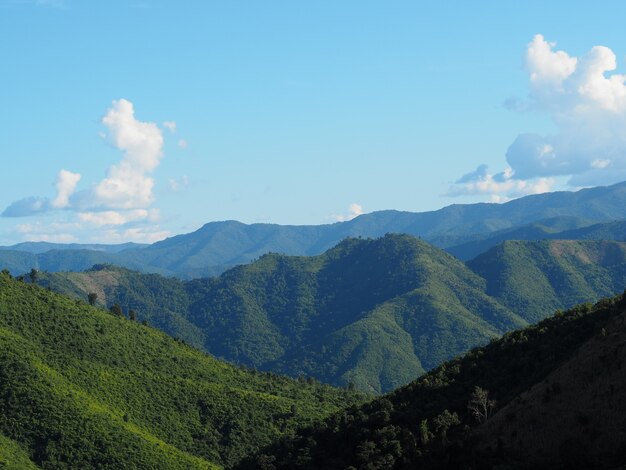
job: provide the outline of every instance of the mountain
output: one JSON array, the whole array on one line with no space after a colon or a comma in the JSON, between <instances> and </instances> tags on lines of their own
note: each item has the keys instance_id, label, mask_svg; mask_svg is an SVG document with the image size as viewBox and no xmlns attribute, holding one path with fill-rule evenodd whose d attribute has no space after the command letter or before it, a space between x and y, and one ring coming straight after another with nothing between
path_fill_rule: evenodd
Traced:
<instances>
[{"instance_id":1,"label":"mountain","mask_svg":"<svg viewBox=\"0 0 626 470\"><path fill-rule=\"evenodd\" d=\"M626 358L626 297L621 296L599 302L596 306L583 305L544 320L538 324L506 335L502 338L442 365L408 385L369 403L337 413L323 423L302 429L240 464L237 468L323 469L494 468L621 468L626 462L626 439L623 430L626 425L626 406L623 400L626 382L622 367Z\"/></svg>"},{"instance_id":2,"label":"mountain","mask_svg":"<svg viewBox=\"0 0 626 470\"><path fill-rule=\"evenodd\" d=\"M579 229L588 227L591 223L587 219L583 219L576 217L557 217L543 220L529 224L506 229L494 232L470 236L471 240L459 245L451 246L446 246L446 251L460 259L465 261L470 260L483 253L495 246L507 240L525 240L534 241L548 239L582 239L578 234ZM610 236L605 239L615 239Z\"/></svg>"},{"instance_id":3,"label":"mountain","mask_svg":"<svg viewBox=\"0 0 626 470\"><path fill-rule=\"evenodd\" d=\"M243 457L278 438L361 399L355 394L310 381L296 381L271 374L240 369L217 360L156 330L31 284L12 279L7 273L0 273L0 461L9 468L205 468L231 467Z\"/></svg>"},{"instance_id":4,"label":"mountain","mask_svg":"<svg viewBox=\"0 0 626 470\"><path fill-rule=\"evenodd\" d=\"M334 246L346 237L378 237L388 233L405 233L420 237L442 248L450 248L487 238L496 232L509 231L537 223L541 225L550 224L550 220L570 220L570 225L563 226L560 230L572 229L596 223L626 219L626 183L620 183L612 186L586 189L575 192L557 192L523 197L503 204L485 204L451 205L436 211L417 213L394 211L381 211L362 215L350 221L316 226L288 226L269 224L256 224L248 225L233 221L212 222L189 234L175 236L146 247L129 248L119 252L98 251L98 260L91 263L110 263L146 272L154 272L188 279L216 275L233 266L246 263L268 252L276 252L289 255L317 255ZM63 250L42 260L39 253L28 259L16 258L15 247L8 251L0 251L0 265L20 274L33 267L50 271L86 269L89 264L83 257L93 256L93 250ZM466 259L476 254L475 250L469 255L461 255ZM557 222L554 227L558 231L560 226Z\"/></svg>"},{"instance_id":5,"label":"mountain","mask_svg":"<svg viewBox=\"0 0 626 470\"><path fill-rule=\"evenodd\" d=\"M312 376L324 382L344 386L353 384L362 390L379 393L406 383L441 362L527 322L485 294L487 283L458 260L432 245L407 235L388 235L379 239L347 239L320 256L298 257L269 254L250 264L236 267L215 278L183 282L154 275L137 274L120 268L101 267L82 273L42 273L40 282L45 286L85 299L93 291L105 305L120 304L124 310L134 309L141 319L229 361L293 376Z\"/></svg>"},{"instance_id":6,"label":"mountain","mask_svg":"<svg viewBox=\"0 0 626 470\"><path fill-rule=\"evenodd\" d=\"M468 267L487 281L487 294L528 321L532 323L544 318L552 311L570 307L578 303L592 301L623 291L626 287L626 242L583 240L561 240L523 241L509 240L495 247L467 263Z\"/></svg>"},{"instance_id":7,"label":"mountain","mask_svg":"<svg viewBox=\"0 0 626 470\"><path fill-rule=\"evenodd\" d=\"M109 253L117 253L129 249L139 249L148 246L147 244L140 244L130 242L126 243L109 245L105 244L86 244L70 243L66 244L60 243L38 242L25 242L9 246L0 246L0 251L14 251L31 253L35 254L39 254L55 250L82 250L99 251Z\"/></svg>"}]
</instances>

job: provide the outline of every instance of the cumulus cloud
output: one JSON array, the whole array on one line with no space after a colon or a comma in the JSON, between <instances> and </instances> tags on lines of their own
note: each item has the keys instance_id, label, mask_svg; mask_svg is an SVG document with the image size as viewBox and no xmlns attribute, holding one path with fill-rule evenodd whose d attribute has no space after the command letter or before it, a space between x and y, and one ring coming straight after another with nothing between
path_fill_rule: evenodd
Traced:
<instances>
[{"instance_id":1,"label":"cumulus cloud","mask_svg":"<svg viewBox=\"0 0 626 470\"><path fill-rule=\"evenodd\" d=\"M529 76L529 97L524 100L513 98L506 101L505 106L510 109L520 111L532 111L549 115L557 128L553 134L520 133L505 151L511 177L495 186L495 176L491 179L485 174L465 175L466 181L459 180L449 191L448 195L475 194L488 194L498 197L510 197L544 187L556 177L567 177L569 186L574 187L614 183L626 179L626 75L615 73L617 66L616 56L611 49L603 46L595 46L583 56L576 57L556 48L556 44L537 34L528 45L525 56L525 66Z\"/></svg>"},{"instance_id":2,"label":"cumulus cloud","mask_svg":"<svg viewBox=\"0 0 626 470\"><path fill-rule=\"evenodd\" d=\"M363 209L361 205L356 203L349 204L349 212L346 214L331 214L330 218L336 220L334 221L342 222L351 220L360 215L364 213Z\"/></svg>"},{"instance_id":3,"label":"cumulus cloud","mask_svg":"<svg viewBox=\"0 0 626 470\"><path fill-rule=\"evenodd\" d=\"M56 194L55 198L37 197L27 197L10 204L1 215L5 217L18 217L38 215L48 212L62 210L73 215L78 224L74 229L86 228L87 231L96 227L109 227L108 234L112 229L125 233L137 241L143 236L144 241L163 237L163 231L148 227L158 221L158 210L152 207L155 199L153 191L155 184L151 174L158 166L163 156L163 147L164 141L161 129L154 123L141 121L136 118L133 104L129 100L121 99L113 102L101 121L106 130L100 135L122 153L121 159L109 167L104 178L87 189L76 191L82 175L64 169L58 172L55 184ZM28 234L31 239L44 239L45 232L25 231L33 226L25 224L21 233ZM175 121L168 121L162 124L173 132L177 129ZM59 229L48 224L48 229Z\"/></svg>"},{"instance_id":4,"label":"cumulus cloud","mask_svg":"<svg viewBox=\"0 0 626 470\"><path fill-rule=\"evenodd\" d=\"M77 173L73 173L67 170L61 170L58 174L56 183L57 195L55 199L51 201L50 205L54 208L63 208L69 206L69 198L74 192L78 183L81 179L81 175Z\"/></svg>"},{"instance_id":5,"label":"cumulus cloud","mask_svg":"<svg viewBox=\"0 0 626 470\"><path fill-rule=\"evenodd\" d=\"M526 55L526 65L530 78L530 94L527 101L530 108L550 115L558 130L553 135L520 134L510 146L506 154L507 160L518 178L569 176L571 185L604 184L621 180L626 172L626 76L614 72L617 67L616 57L612 50L603 46L595 46L582 57L573 57L561 50L555 50L556 44L548 41L541 35L536 35L528 47Z\"/></svg>"}]
</instances>

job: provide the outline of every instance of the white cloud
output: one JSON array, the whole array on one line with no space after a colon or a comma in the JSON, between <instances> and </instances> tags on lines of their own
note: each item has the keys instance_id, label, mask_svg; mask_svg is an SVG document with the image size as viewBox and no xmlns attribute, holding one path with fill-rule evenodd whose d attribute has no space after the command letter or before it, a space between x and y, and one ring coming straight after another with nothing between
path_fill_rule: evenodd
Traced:
<instances>
[{"instance_id":1,"label":"white cloud","mask_svg":"<svg viewBox=\"0 0 626 470\"><path fill-rule=\"evenodd\" d=\"M504 106L512 110L533 111L549 115L557 128L555 133L544 135L529 133L520 133L506 151L506 159L512 175L503 182L486 174L466 175L467 181L460 180L448 191L448 195L488 194L496 197L528 194L550 187L556 177L568 177L568 186L575 187L613 183L626 179L626 75L614 73L617 66L616 56L608 47L596 46L580 57L575 57L562 50L556 50L556 44L537 34L529 44L526 51L525 63L529 76L530 93L527 100L509 99Z\"/></svg>"},{"instance_id":2,"label":"white cloud","mask_svg":"<svg viewBox=\"0 0 626 470\"><path fill-rule=\"evenodd\" d=\"M570 176L570 185L576 185L582 181L596 179L606 184L617 181L626 170L626 76L612 72L617 68L616 56L608 47L596 46L579 58L569 56L565 51L554 51L555 44L547 42L541 35L536 35L527 48L526 64L530 77L530 94L528 102L530 108L550 115L558 130L553 135L520 134L511 145L506 154L508 162L520 179L537 177Z\"/></svg>"},{"instance_id":3,"label":"white cloud","mask_svg":"<svg viewBox=\"0 0 626 470\"><path fill-rule=\"evenodd\" d=\"M89 223L96 226L113 225L123 225L132 221L143 220L148 218L150 214L149 210L141 209L135 209L137 210L123 211L112 211L90 212L79 213L78 216L79 220Z\"/></svg>"},{"instance_id":4,"label":"white cloud","mask_svg":"<svg viewBox=\"0 0 626 470\"><path fill-rule=\"evenodd\" d=\"M184 139L179 139L177 143L178 147L184 149L186 149L188 145L187 141Z\"/></svg>"},{"instance_id":5,"label":"white cloud","mask_svg":"<svg viewBox=\"0 0 626 470\"><path fill-rule=\"evenodd\" d=\"M552 51L556 44L547 42L542 35L537 34L528 46L526 58L526 62L530 77L531 82L537 86L545 84L557 87L576 70L577 58L571 57L564 51Z\"/></svg>"},{"instance_id":6,"label":"white cloud","mask_svg":"<svg viewBox=\"0 0 626 470\"><path fill-rule=\"evenodd\" d=\"M176 126L177 126L175 121L165 121L162 123L163 127L167 128L171 133L175 133L176 131Z\"/></svg>"},{"instance_id":7,"label":"white cloud","mask_svg":"<svg viewBox=\"0 0 626 470\"><path fill-rule=\"evenodd\" d=\"M346 214L331 214L330 218L336 220L334 221L342 222L351 220L360 215L364 213L363 209L361 205L356 203L349 204L349 212Z\"/></svg>"},{"instance_id":8,"label":"white cloud","mask_svg":"<svg viewBox=\"0 0 626 470\"><path fill-rule=\"evenodd\" d=\"M488 196L492 202L503 202L518 197L522 196L547 192L551 190L555 182L553 178L540 178L533 180L523 180L515 178L513 170L509 167L502 172L494 175L489 173L487 165L480 165L476 170L465 175L458 180L444 195L451 197L477 195L483 195Z\"/></svg>"},{"instance_id":9,"label":"white cloud","mask_svg":"<svg viewBox=\"0 0 626 470\"><path fill-rule=\"evenodd\" d=\"M81 178L80 174L71 172L66 170L62 170L58 172L56 184L57 194L56 198L50 202L51 208L63 208L68 206L70 197L74 192L77 185Z\"/></svg>"},{"instance_id":10,"label":"white cloud","mask_svg":"<svg viewBox=\"0 0 626 470\"><path fill-rule=\"evenodd\" d=\"M155 182L150 175L158 166L163 156L163 133L156 124L136 119L133 105L129 100L121 99L113 102L101 121L108 131L101 136L122 152L122 157L117 163L109 167L104 178L87 189L76 191L82 175L64 169L58 172L55 184L56 194L55 198L39 197L27 197L10 204L1 215L5 217L18 217L40 215L49 212L63 210L62 218L71 218L71 222L21 224L17 231L32 240L57 240L75 238L75 234L80 234L82 240L106 242L126 241L124 237L137 241L151 241L164 238L168 233L158 228L159 210L153 207ZM174 121L168 121L163 125L172 131L176 128ZM186 179L182 179L180 185L186 184Z\"/></svg>"}]
</instances>

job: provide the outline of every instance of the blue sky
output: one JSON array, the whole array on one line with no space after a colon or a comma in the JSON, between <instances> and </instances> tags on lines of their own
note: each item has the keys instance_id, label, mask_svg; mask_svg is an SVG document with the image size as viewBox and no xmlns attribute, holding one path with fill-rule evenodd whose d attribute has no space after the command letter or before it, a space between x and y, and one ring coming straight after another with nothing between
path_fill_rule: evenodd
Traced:
<instances>
[{"instance_id":1,"label":"blue sky","mask_svg":"<svg viewBox=\"0 0 626 470\"><path fill-rule=\"evenodd\" d=\"M152 241L194 229L209 221L234 219L249 223L318 224L348 219L358 213L386 209L425 211L456 203L500 201L530 193L612 183L626 178L626 101L622 73L626 52L625 3L604 1L601 7L584 2L250 1L148 1L0 0L0 134L1 138L0 245L29 240L96 242Z\"/></svg>"}]
</instances>

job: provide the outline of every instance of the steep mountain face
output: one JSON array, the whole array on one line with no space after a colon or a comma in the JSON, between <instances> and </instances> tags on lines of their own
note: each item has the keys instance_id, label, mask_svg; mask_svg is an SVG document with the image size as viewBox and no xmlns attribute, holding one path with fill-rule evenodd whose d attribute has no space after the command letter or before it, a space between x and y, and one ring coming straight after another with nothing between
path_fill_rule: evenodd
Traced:
<instances>
[{"instance_id":1,"label":"steep mountain face","mask_svg":"<svg viewBox=\"0 0 626 470\"><path fill-rule=\"evenodd\" d=\"M280 436L359 400L355 394L314 383L299 382L270 374L242 370L222 362L150 328L24 282L19 282L2 273L0 277L0 461L12 468L205 468L230 467L243 457Z\"/></svg>"},{"instance_id":2,"label":"steep mountain face","mask_svg":"<svg viewBox=\"0 0 626 470\"><path fill-rule=\"evenodd\" d=\"M110 263L136 270L177 276L185 279L216 275L235 265L246 263L268 252L276 252L289 255L318 255L348 237L378 237L388 233L405 233L420 237L442 248L454 248L454 252L466 260L476 254L476 246L458 247L473 242L481 242L484 249L502 240L501 236L508 231L533 230L525 237L539 237L542 230L570 230L594 223L626 219L626 182L611 186L586 189L575 192L560 192L529 196L503 204L452 205L436 211L417 213L393 211L382 211L363 215L347 222L315 226L287 226L268 224L247 224L231 221L209 223L193 233L173 237L146 247L136 247L123 250L99 247L97 252L90 250L59 250L45 258L34 248L7 247L11 250L0 250L0 265L18 273L24 272L33 267L47 271L82 270L96 263ZM497 238L486 244L484 239L497 232ZM540 227L522 229L528 225L537 223ZM30 258L24 259L23 254L30 251Z\"/></svg>"},{"instance_id":3,"label":"steep mountain face","mask_svg":"<svg viewBox=\"0 0 626 470\"><path fill-rule=\"evenodd\" d=\"M409 385L367 404L335 414L322 424L303 429L242 463L237 468L341 469L482 468L619 468L626 463L626 438L623 432L626 421L626 412L622 398L626 387L626 377L622 369L626 355L625 340L626 299L622 296L601 301L594 308L584 305L545 320L536 325L506 335L502 338L439 367Z\"/></svg>"},{"instance_id":4,"label":"steep mountain face","mask_svg":"<svg viewBox=\"0 0 626 470\"><path fill-rule=\"evenodd\" d=\"M88 292L95 292L107 306L117 301L125 310L133 309L151 324L202 347L216 356L261 369L275 371L294 376L312 376L325 382L344 386L352 383L362 390L374 392L386 391L403 384L445 360L526 323L522 319L485 294L486 283L455 258L424 242L406 235L389 235L380 239L348 239L322 255L311 257L290 257L274 254L265 255L256 262L229 270L217 278L183 282L154 275L141 275L117 268L76 273L42 274L41 284L85 299Z\"/></svg>"},{"instance_id":5,"label":"steep mountain face","mask_svg":"<svg viewBox=\"0 0 626 470\"><path fill-rule=\"evenodd\" d=\"M487 281L487 293L531 323L546 317L552 311L569 307L578 303L592 301L623 291L626 286L626 242L603 241L545 240L536 242L520 241L507 241L472 260L467 263L468 267Z\"/></svg>"}]
</instances>

